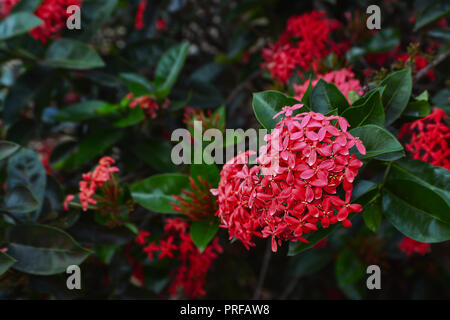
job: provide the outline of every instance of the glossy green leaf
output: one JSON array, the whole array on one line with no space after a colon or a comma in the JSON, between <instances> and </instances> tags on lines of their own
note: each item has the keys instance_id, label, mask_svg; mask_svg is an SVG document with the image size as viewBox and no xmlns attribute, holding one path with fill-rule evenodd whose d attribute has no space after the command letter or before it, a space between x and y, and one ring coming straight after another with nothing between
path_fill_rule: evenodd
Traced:
<instances>
[{"instance_id":1,"label":"glossy green leaf","mask_svg":"<svg viewBox=\"0 0 450 320\"><path fill-rule=\"evenodd\" d=\"M219 183L220 179L220 172L218 168L215 164L209 164L204 163L200 164L191 164L190 169L190 175L194 178L200 177L202 178L212 185L213 187L217 187Z\"/></svg>"},{"instance_id":2,"label":"glossy green leaf","mask_svg":"<svg viewBox=\"0 0 450 320\"><path fill-rule=\"evenodd\" d=\"M273 118L283 107L288 106L292 106L301 102L280 92L273 90L267 90L269 91L258 92L253 94L252 106L256 117L260 124L265 128L269 130L274 128L283 116L282 115L273 120ZM303 113L310 110L305 106L300 109Z\"/></svg>"},{"instance_id":3,"label":"glossy green leaf","mask_svg":"<svg viewBox=\"0 0 450 320\"><path fill-rule=\"evenodd\" d=\"M310 105L312 110L319 113L325 114L337 108L339 114L342 114L344 110L348 108L349 104L346 98L340 91L333 83L328 83L321 78L313 88L310 95Z\"/></svg>"},{"instance_id":4,"label":"glossy green leaf","mask_svg":"<svg viewBox=\"0 0 450 320\"><path fill-rule=\"evenodd\" d=\"M362 264L358 260L354 253L347 248L340 253L336 262L336 276L339 287L345 287L345 286L356 282L362 278L364 274L364 270Z\"/></svg>"},{"instance_id":5,"label":"glossy green leaf","mask_svg":"<svg viewBox=\"0 0 450 320\"><path fill-rule=\"evenodd\" d=\"M39 206L39 202L30 190L30 189L22 185L19 185L7 190L4 200L4 204L1 209L10 212L18 213L19 214L28 213L32 211L37 210Z\"/></svg>"},{"instance_id":6,"label":"glossy green leaf","mask_svg":"<svg viewBox=\"0 0 450 320\"><path fill-rule=\"evenodd\" d=\"M37 17L29 12L18 12L10 14L7 18L0 22L0 41L8 39L28 32L32 29L42 24L42 20Z\"/></svg>"},{"instance_id":7,"label":"glossy green leaf","mask_svg":"<svg viewBox=\"0 0 450 320\"><path fill-rule=\"evenodd\" d=\"M0 276L6 272L9 269L16 263L16 260L7 254L3 252L0 251Z\"/></svg>"},{"instance_id":8,"label":"glossy green leaf","mask_svg":"<svg viewBox=\"0 0 450 320\"><path fill-rule=\"evenodd\" d=\"M290 258L289 263L289 267L290 273L297 278L307 277L321 270L329 264L333 260L333 256L329 250L308 250L308 251L294 257Z\"/></svg>"},{"instance_id":9,"label":"glossy green leaf","mask_svg":"<svg viewBox=\"0 0 450 320\"><path fill-rule=\"evenodd\" d=\"M54 119L60 121L72 122L83 121L98 117L100 115L96 112L103 106L107 105L107 102L102 101L98 100L90 100L92 101L87 101L71 105L59 111L53 118Z\"/></svg>"},{"instance_id":10,"label":"glossy green leaf","mask_svg":"<svg viewBox=\"0 0 450 320\"><path fill-rule=\"evenodd\" d=\"M54 67L61 68L81 70L96 68L104 67L104 62L94 49L89 46L89 45L79 41L70 39L60 39L54 41L47 50L45 56L44 64Z\"/></svg>"},{"instance_id":11,"label":"glossy green leaf","mask_svg":"<svg viewBox=\"0 0 450 320\"><path fill-rule=\"evenodd\" d=\"M367 228L374 232L377 232L380 227L382 219L382 211L380 205L377 203L373 203L375 204L370 204L364 207L362 213L363 219Z\"/></svg>"},{"instance_id":12,"label":"glossy green leaf","mask_svg":"<svg viewBox=\"0 0 450 320\"><path fill-rule=\"evenodd\" d=\"M383 213L395 228L407 236L418 241L425 242L438 242L445 241L450 239L450 206L440 194L414 181L410 180L391 179L383 190L382 205Z\"/></svg>"},{"instance_id":13,"label":"glossy green leaf","mask_svg":"<svg viewBox=\"0 0 450 320\"><path fill-rule=\"evenodd\" d=\"M168 95L172 87L175 83L183 66L187 56L189 47L189 43L185 42L172 48L165 52L159 61L155 73L155 83L158 91L168 92L164 95Z\"/></svg>"},{"instance_id":14,"label":"glossy green leaf","mask_svg":"<svg viewBox=\"0 0 450 320\"><path fill-rule=\"evenodd\" d=\"M386 125L390 125L402 114L406 107L409 101L411 95L412 87L412 82L411 69L407 68L390 74L381 82L380 86L384 86L386 87L382 95L382 99L385 110L386 118Z\"/></svg>"},{"instance_id":15,"label":"glossy green leaf","mask_svg":"<svg viewBox=\"0 0 450 320\"><path fill-rule=\"evenodd\" d=\"M146 117L144 111L139 107L135 108L128 108L126 111L126 115L125 115L120 119L118 121L114 122L114 126L121 128L131 126L143 121Z\"/></svg>"},{"instance_id":16,"label":"glossy green leaf","mask_svg":"<svg viewBox=\"0 0 450 320\"><path fill-rule=\"evenodd\" d=\"M400 43L401 37L400 31L396 29L392 28L383 28L373 36L368 44L367 49L369 53L374 53L385 52L390 50L394 48Z\"/></svg>"},{"instance_id":17,"label":"glossy green leaf","mask_svg":"<svg viewBox=\"0 0 450 320\"><path fill-rule=\"evenodd\" d=\"M383 128L375 125L369 124L350 130L350 132L355 138L358 137L363 143L366 149L366 154L364 155L360 154L356 149L356 147L353 148L355 151L359 159L365 159L378 156L389 153L401 151L403 150L403 148L399 141L393 136L390 132Z\"/></svg>"},{"instance_id":18,"label":"glossy green leaf","mask_svg":"<svg viewBox=\"0 0 450 320\"><path fill-rule=\"evenodd\" d=\"M120 76L121 79L125 84L133 95L135 97L139 97L145 95L147 95L153 91L153 88L150 82L145 78L140 75L132 73L121 73Z\"/></svg>"},{"instance_id":19,"label":"glossy green leaf","mask_svg":"<svg viewBox=\"0 0 450 320\"><path fill-rule=\"evenodd\" d=\"M8 228L5 235L5 239L8 243L8 254L18 261L13 266L13 268L22 272L38 275L50 275L65 272L67 267L71 265L79 265L86 259L91 252L82 247L67 233L59 229L43 225L20 225Z\"/></svg>"},{"instance_id":20,"label":"glossy green leaf","mask_svg":"<svg viewBox=\"0 0 450 320\"><path fill-rule=\"evenodd\" d=\"M203 220L201 221L196 221L192 222L190 229L190 235L195 245L196 245L200 252L203 252L213 238L216 234L219 228L219 221L213 221Z\"/></svg>"},{"instance_id":21,"label":"glossy green leaf","mask_svg":"<svg viewBox=\"0 0 450 320\"><path fill-rule=\"evenodd\" d=\"M8 160L7 177L7 188L12 190L15 186L24 186L28 187L38 202L39 202L39 206L37 210L33 212L24 214L19 212L11 213L19 218L26 218L35 221L39 218L40 211L42 208L45 191L46 181L46 171L38 155L34 151L27 149L23 149L18 152Z\"/></svg>"},{"instance_id":22,"label":"glossy green leaf","mask_svg":"<svg viewBox=\"0 0 450 320\"><path fill-rule=\"evenodd\" d=\"M420 12L418 16L414 28L414 32L421 28L434 22L450 13L450 3L445 0L434 0L429 3L424 9L424 10Z\"/></svg>"},{"instance_id":23,"label":"glossy green leaf","mask_svg":"<svg viewBox=\"0 0 450 320\"><path fill-rule=\"evenodd\" d=\"M9 141L0 141L0 161L5 159L11 156L15 153L20 149L20 145L17 144Z\"/></svg>"},{"instance_id":24,"label":"glossy green leaf","mask_svg":"<svg viewBox=\"0 0 450 320\"><path fill-rule=\"evenodd\" d=\"M162 213L177 213L177 211L173 210L171 205L175 200L172 195L179 195L183 189L187 189L189 186L189 180L186 175L178 174L162 174L158 175L154 175L144 180L134 183L131 187L132 198L142 206L151 211Z\"/></svg>"},{"instance_id":25,"label":"glossy green leaf","mask_svg":"<svg viewBox=\"0 0 450 320\"><path fill-rule=\"evenodd\" d=\"M364 103L360 105L354 105L346 109L341 115L348 120L352 128L355 128L363 125L370 124L374 124L380 126L384 126L385 121L385 117L383 105L381 99L380 93L377 91L373 91Z\"/></svg>"},{"instance_id":26,"label":"glossy green leaf","mask_svg":"<svg viewBox=\"0 0 450 320\"><path fill-rule=\"evenodd\" d=\"M133 152L137 157L150 166L155 169L161 172L175 172L180 168L171 161L171 153L173 145L169 141L161 139L151 139L145 141L139 142L132 147Z\"/></svg>"},{"instance_id":27,"label":"glossy green leaf","mask_svg":"<svg viewBox=\"0 0 450 320\"><path fill-rule=\"evenodd\" d=\"M23 11L30 12L34 12L41 4L43 0L20 0L11 10L11 12L19 12Z\"/></svg>"}]
</instances>

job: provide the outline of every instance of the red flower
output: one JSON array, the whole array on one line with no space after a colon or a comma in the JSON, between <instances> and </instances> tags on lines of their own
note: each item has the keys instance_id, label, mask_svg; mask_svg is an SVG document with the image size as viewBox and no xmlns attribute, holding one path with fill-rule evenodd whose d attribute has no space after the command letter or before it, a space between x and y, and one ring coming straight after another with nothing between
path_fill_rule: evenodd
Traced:
<instances>
[{"instance_id":1,"label":"red flower","mask_svg":"<svg viewBox=\"0 0 450 320\"><path fill-rule=\"evenodd\" d=\"M143 245L146 243L146 238L151 235L150 234L148 231L142 230L141 230L138 235L135 239L135 243L136 242L140 244Z\"/></svg>"},{"instance_id":2,"label":"red flower","mask_svg":"<svg viewBox=\"0 0 450 320\"><path fill-rule=\"evenodd\" d=\"M72 5L81 6L81 0L44 0L42 4L38 8L35 12L36 16L43 20L43 24L31 30L30 33L34 38L40 41L45 44L49 39L53 39L63 31L66 26L66 21L70 15L67 11L67 8Z\"/></svg>"},{"instance_id":3,"label":"red flower","mask_svg":"<svg viewBox=\"0 0 450 320\"><path fill-rule=\"evenodd\" d=\"M218 238L215 238L206 248L202 253L197 248L194 244L187 230L189 225L179 217L172 219L167 219L164 229L166 233L160 241L159 245L153 242L146 245L142 243L143 247L143 251L147 254L149 259L153 259L153 254L159 252L159 259L169 258L174 260L175 256L181 264L173 274L173 279L169 289L169 293L174 296L177 294L179 288L183 288L187 297L192 298L205 294L203 287L205 283L207 273L214 259L222 252L222 248L218 242Z\"/></svg>"},{"instance_id":4,"label":"red flower","mask_svg":"<svg viewBox=\"0 0 450 320\"><path fill-rule=\"evenodd\" d=\"M434 108L433 112L427 116L410 123L404 124L400 131L398 138L404 141L408 141L405 146L407 153L415 159L424 161L436 166L440 166L450 170L450 151L449 147L450 131L450 127L446 124L445 120L449 118L442 109Z\"/></svg>"},{"instance_id":5,"label":"red flower","mask_svg":"<svg viewBox=\"0 0 450 320\"><path fill-rule=\"evenodd\" d=\"M235 237L242 242L247 249L254 245L253 237L272 237L272 248L275 252L282 240L308 242L303 235L317 230L320 223L323 228L341 221L345 227L351 226L348 214L362 211L361 205L350 204L353 181L363 163L348 151L355 145L360 152L364 154L365 149L360 140L346 131L350 124L344 118L337 116L325 116L319 113L310 112L292 115L294 111L303 105L297 105L292 107L286 107L273 118L285 113L285 118L278 123L272 133L266 136L267 145L262 147L257 161L258 165L251 167L247 165L250 152L242 154L226 163L223 168L218 189L211 190L213 194L218 196L219 209L216 214L220 217L223 227L229 229L230 239ZM337 188L342 184L346 195L345 201L336 196Z\"/></svg>"},{"instance_id":6,"label":"red flower","mask_svg":"<svg viewBox=\"0 0 450 320\"><path fill-rule=\"evenodd\" d=\"M144 96L136 98L135 99L133 95L134 94L130 93L126 96L126 99L130 100L129 107L131 108L135 108L138 106L148 115L149 115L151 119L155 119L157 115L157 113L156 113L160 108L160 106L152 97L148 96ZM162 107L164 109L168 108L170 103L170 100L166 98Z\"/></svg>"},{"instance_id":7,"label":"red flower","mask_svg":"<svg viewBox=\"0 0 450 320\"><path fill-rule=\"evenodd\" d=\"M82 175L83 179L79 184L80 191L78 195L80 201L83 209L83 211L87 211L89 204L97 204L97 202L94 198L95 191L100 187L106 182L111 179L113 173L119 171L119 168L110 166L115 163L114 159L110 157L104 157L99 160L99 163L92 173L90 172L86 173ZM74 199L74 195L69 194L66 198L64 204L64 208L67 212L69 209L68 204Z\"/></svg>"},{"instance_id":8,"label":"red flower","mask_svg":"<svg viewBox=\"0 0 450 320\"><path fill-rule=\"evenodd\" d=\"M415 63L414 71L418 72L419 71L425 68L428 64L428 62L426 58L419 56L415 56L414 59L414 65ZM397 57L404 63L407 62L409 58L410 60L410 55L406 54L402 54ZM432 70L431 68L426 74L427 77L432 81L434 81L435 77L433 68Z\"/></svg>"},{"instance_id":9,"label":"red flower","mask_svg":"<svg viewBox=\"0 0 450 320\"><path fill-rule=\"evenodd\" d=\"M138 8L135 20L135 28L136 30L140 30L144 28L144 15L147 4L147 2L146 0L142 0L139 5Z\"/></svg>"},{"instance_id":10,"label":"red flower","mask_svg":"<svg viewBox=\"0 0 450 320\"><path fill-rule=\"evenodd\" d=\"M399 243L398 245L401 251L405 253L406 255L410 256L414 253L418 253L423 256L424 255L429 252L430 252L430 244L421 242L415 240L405 236Z\"/></svg>"},{"instance_id":11,"label":"red flower","mask_svg":"<svg viewBox=\"0 0 450 320\"><path fill-rule=\"evenodd\" d=\"M167 31L167 25L166 21L162 18L158 18L156 22L156 30L159 32Z\"/></svg>"},{"instance_id":12,"label":"red flower","mask_svg":"<svg viewBox=\"0 0 450 320\"><path fill-rule=\"evenodd\" d=\"M6 17L10 14L11 10L20 0L2 0L0 3L0 18L2 18Z\"/></svg>"},{"instance_id":13,"label":"red flower","mask_svg":"<svg viewBox=\"0 0 450 320\"><path fill-rule=\"evenodd\" d=\"M339 27L339 23L334 20L326 18L326 13L319 11L314 11L289 18L286 29L277 42L262 50L262 55L265 62L261 65L270 71L272 78L276 78L283 83L287 83L295 68L299 67L304 70L312 70L317 71L319 61L324 57L331 52L335 52L340 55L348 48L348 44L337 45L329 39L329 34L335 29Z\"/></svg>"}]
</instances>

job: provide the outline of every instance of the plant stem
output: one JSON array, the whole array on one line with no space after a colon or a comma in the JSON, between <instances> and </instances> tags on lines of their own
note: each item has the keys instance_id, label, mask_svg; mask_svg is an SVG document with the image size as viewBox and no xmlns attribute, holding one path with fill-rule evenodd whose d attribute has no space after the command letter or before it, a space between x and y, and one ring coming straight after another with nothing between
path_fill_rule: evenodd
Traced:
<instances>
[{"instance_id":1,"label":"plant stem","mask_svg":"<svg viewBox=\"0 0 450 320\"><path fill-rule=\"evenodd\" d=\"M271 242L267 240L267 245L265 253L263 260L262 266L259 277L258 282L256 289L254 293L253 300L257 300L260 298L261 292L263 287L267 272L271 256Z\"/></svg>"}]
</instances>

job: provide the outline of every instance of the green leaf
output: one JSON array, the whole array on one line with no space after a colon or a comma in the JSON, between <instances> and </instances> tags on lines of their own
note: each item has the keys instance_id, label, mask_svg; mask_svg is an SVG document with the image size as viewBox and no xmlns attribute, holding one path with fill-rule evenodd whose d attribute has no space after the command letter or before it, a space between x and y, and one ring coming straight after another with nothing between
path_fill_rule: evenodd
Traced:
<instances>
[{"instance_id":1,"label":"green leaf","mask_svg":"<svg viewBox=\"0 0 450 320\"><path fill-rule=\"evenodd\" d=\"M411 69L407 68L390 74L381 82L380 86L384 86L386 87L383 93L382 98L383 104L385 109L386 119L386 125L390 125L401 115L407 106L410 99L412 88L412 84Z\"/></svg>"},{"instance_id":2,"label":"green leaf","mask_svg":"<svg viewBox=\"0 0 450 320\"><path fill-rule=\"evenodd\" d=\"M276 124L281 120L282 116L280 116L275 119L273 117L286 106L292 106L301 102L280 92L273 90L267 90L269 91L258 92L253 94L252 104L255 115L260 124L265 128L269 130L275 128ZM306 106L305 106L298 110L302 112L309 111Z\"/></svg>"},{"instance_id":3,"label":"green leaf","mask_svg":"<svg viewBox=\"0 0 450 320\"><path fill-rule=\"evenodd\" d=\"M307 89L304 94L301 100L301 104L302 103L309 109L311 108L310 103L310 97L312 90L312 83L311 78L307 81L309 81Z\"/></svg>"},{"instance_id":4,"label":"green leaf","mask_svg":"<svg viewBox=\"0 0 450 320\"><path fill-rule=\"evenodd\" d=\"M380 94L378 91L373 91L364 103L360 105L354 105L346 109L341 115L348 120L352 128L355 128L363 125L370 124L374 124L380 126L384 126L385 116Z\"/></svg>"},{"instance_id":5,"label":"green leaf","mask_svg":"<svg viewBox=\"0 0 450 320\"><path fill-rule=\"evenodd\" d=\"M171 161L171 157L172 145L169 141L162 139L149 139L151 140L139 142L132 148L133 152L137 157L150 166L155 169L161 172L174 172L178 170L178 166Z\"/></svg>"},{"instance_id":6,"label":"green leaf","mask_svg":"<svg viewBox=\"0 0 450 320\"><path fill-rule=\"evenodd\" d=\"M163 54L157 65L155 73L155 83L158 91L165 92L166 97L169 94L172 87L175 83L182 68L186 59L189 47L189 43L185 42L170 49Z\"/></svg>"},{"instance_id":7,"label":"green leaf","mask_svg":"<svg viewBox=\"0 0 450 320\"><path fill-rule=\"evenodd\" d=\"M445 41L450 41L450 27L446 27L448 28L441 28L428 31L428 35L432 37L439 38Z\"/></svg>"},{"instance_id":8,"label":"green leaf","mask_svg":"<svg viewBox=\"0 0 450 320\"><path fill-rule=\"evenodd\" d=\"M54 119L60 121L74 122L81 121L85 121L99 116L97 110L107 105L107 102L102 101L98 100L90 100L92 101L87 101L71 105L59 111L53 118Z\"/></svg>"},{"instance_id":9,"label":"green leaf","mask_svg":"<svg viewBox=\"0 0 450 320\"><path fill-rule=\"evenodd\" d=\"M201 220L203 221L196 221L192 222L190 229L190 235L193 241L201 253L202 253L216 234L219 228L219 222L217 221Z\"/></svg>"},{"instance_id":10,"label":"green leaf","mask_svg":"<svg viewBox=\"0 0 450 320\"><path fill-rule=\"evenodd\" d=\"M43 0L20 0L11 10L11 12L20 12L22 11L31 12L31 13L35 11L41 4Z\"/></svg>"},{"instance_id":11,"label":"green leaf","mask_svg":"<svg viewBox=\"0 0 450 320\"><path fill-rule=\"evenodd\" d=\"M396 229L407 236L418 241L431 243L445 241L450 239L450 208L448 202L439 194L431 189L411 180L391 179L383 190L382 203L383 213Z\"/></svg>"},{"instance_id":12,"label":"green leaf","mask_svg":"<svg viewBox=\"0 0 450 320\"><path fill-rule=\"evenodd\" d=\"M0 161L5 159L11 156L15 153L20 149L20 145L17 144L9 141L0 141Z\"/></svg>"},{"instance_id":13,"label":"green leaf","mask_svg":"<svg viewBox=\"0 0 450 320\"><path fill-rule=\"evenodd\" d=\"M390 50L396 47L400 42L401 38L400 31L396 29L392 28L384 28L378 32L373 36L368 44L367 48L369 53L374 53L385 52Z\"/></svg>"},{"instance_id":14,"label":"green leaf","mask_svg":"<svg viewBox=\"0 0 450 320\"><path fill-rule=\"evenodd\" d=\"M380 227L382 219L382 213L380 205L377 203L373 203L375 204L370 204L364 207L362 213L363 219L368 229L376 233Z\"/></svg>"},{"instance_id":15,"label":"green leaf","mask_svg":"<svg viewBox=\"0 0 450 320\"><path fill-rule=\"evenodd\" d=\"M72 154L69 158L67 158L61 166L61 168L76 168L95 158L97 156L111 147L119 140L123 137L123 131L115 129L99 129L90 133L82 140L76 153Z\"/></svg>"},{"instance_id":16,"label":"green leaf","mask_svg":"<svg viewBox=\"0 0 450 320\"><path fill-rule=\"evenodd\" d=\"M407 117L418 118L422 118L426 116L430 113L431 109L430 104L428 101L424 100L416 100L418 101L413 101L409 102L404 112L403 111L403 115Z\"/></svg>"},{"instance_id":17,"label":"green leaf","mask_svg":"<svg viewBox=\"0 0 450 320\"><path fill-rule=\"evenodd\" d=\"M114 126L119 128L131 126L143 121L146 117L144 111L139 107L135 108L127 108L125 116L119 120L115 122L114 121Z\"/></svg>"},{"instance_id":18,"label":"green leaf","mask_svg":"<svg viewBox=\"0 0 450 320\"><path fill-rule=\"evenodd\" d=\"M400 179L413 181L433 190L441 195L446 201L450 203L450 171L444 168L432 165L422 161L408 158L404 158L393 163L388 179Z\"/></svg>"},{"instance_id":19,"label":"green leaf","mask_svg":"<svg viewBox=\"0 0 450 320\"><path fill-rule=\"evenodd\" d=\"M18 214L28 213L32 211L37 210L39 206L39 202L30 190L26 186L18 185L10 189L7 190L4 200L4 205L1 209L9 212L20 213Z\"/></svg>"},{"instance_id":20,"label":"green leaf","mask_svg":"<svg viewBox=\"0 0 450 320\"><path fill-rule=\"evenodd\" d=\"M38 18L30 12L19 12L10 14L7 18L0 22L0 41L8 39L28 32L32 29L41 25L42 24L42 20Z\"/></svg>"},{"instance_id":21,"label":"green leaf","mask_svg":"<svg viewBox=\"0 0 450 320\"><path fill-rule=\"evenodd\" d=\"M38 275L51 275L65 272L68 266L81 264L88 256L91 252L82 247L67 233L59 229L43 225L20 225L18 226L12 226L6 230L5 238L8 243L8 254L18 261L13 266L13 268L22 272Z\"/></svg>"},{"instance_id":22,"label":"green leaf","mask_svg":"<svg viewBox=\"0 0 450 320\"><path fill-rule=\"evenodd\" d=\"M309 242L308 243L298 242L299 243L291 242L289 246L288 256L291 256L296 255L310 248L311 248L321 240L327 237L335 230L339 227L339 224L335 224L327 228L322 228L317 231L315 231L305 237Z\"/></svg>"},{"instance_id":23,"label":"green leaf","mask_svg":"<svg viewBox=\"0 0 450 320\"><path fill-rule=\"evenodd\" d=\"M177 213L177 211L173 210L171 205L175 200L172 195L179 195L183 189L187 189L189 186L189 180L186 175L178 174L162 174L158 175L154 175L144 180L134 183L131 187L132 198L142 206L151 211L162 213Z\"/></svg>"},{"instance_id":24,"label":"green leaf","mask_svg":"<svg viewBox=\"0 0 450 320\"><path fill-rule=\"evenodd\" d=\"M81 70L103 67L105 64L97 52L88 45L80 41L68 39L60 39L54 41L47 50L45 56L44 64L54 67L61 68Z\"/></svg>"},{"instance_id":25,"label":"green leaf","mask_svg":"<svg viewBox=\"0 0 450 320\"><path fill-rule=\"evenodd\" d=\"M425 7L423 11L420 12L417 18L413 31L416 31L421 28L434 22L450 13L450 3L445 0L434 0Z\"/></svg>"},{"instance_id":26,"label":"green leaf","mask_svg":"<svg viewBox=\"0 0 450 320\"><path fill-rule=\"evenodd\" d=\"M46 182L46 174L45 169L38 155L34 151L27 149L22 149L8 160L7 175L7 188L12 190L17 186L27 186L39 203L39 206L37 210L33 212L24 214L20 212L13 212L11 213L20 219L25 217L35 222L38 218L43 204Z\"/></svg>"},{"instance_id":27,"label":"green leaf","mask_svg":"<svg viewBox=\"0 0 450 320\"><path fill-rule=\"evenodd\" d=\"M0 276L5 273L8 269L16 263L16 260L10 256L5 253L0 251Z\"/></svg>"},{"instance_id":28,"label":"green leaf","mask_svg":"<svg viewBox=\"0 0 450 320\"><path fill-rule=\"evenodd\" d=\"M346 98L340 91L333 83L328 83L322 79L319 80L312 90L310 97L310 105L312 110L319 113L325 114L337 108L338 110L338 114L342 114L342 112L350 106Z\"/></svg>"},{"instance_id":29,"label":"green leaf","mask_svg":"<svg viewBox=\"0 0 450 320\"><path fill-rule=\"evenodd\" d=\"M350 130L350 133L356 138L358 136L363 143L366 149L366 153L367 154L363 155L356 151L356 147L354 147L356 153L359 159L365 159L379 156L384 154L401 151L403 150L403 148L399 141L388 131L381 127L375 125L369 124Z\"/></svg>"},{"instance_id":30,"label":"green leaf","mask_svg":"<svg viewBox=\"0 0 450 320\"><path fill-rule=\"evenodd\" d=\"M220 179L220 172L216 165L214 164L209 164L204 163L200 164L191 164L190 169L190 174L195 180L198 176L204 179L208 182L214 187L217 187L219 183Z\"/></svg>"},{"instance_id":31,"label":"green leaf","mask_svg":"<svg viewBox=\"0 0 450 320\"><path fill-rule=\"evenodd\" d=\"M153 88L150 82L145 78L137 74L131 73L121 73L120 76L121 79L125 84L133 95L134 97L138 97L142 96L147 95L153 91Z\"/></svg>"},{"instance_id":32,"label":"green leaf","mask_svg":"<svg viewBox=\"0 0 450 320\"><path fill-rule=\"evenodd\" d=\"M340 253L336 262L336 276L338 284L340 288L356 282L362 278L364 274L364 270L361 263L360 263L355 255L349 249L345 249Z\"/></svg>"}]
</instances>

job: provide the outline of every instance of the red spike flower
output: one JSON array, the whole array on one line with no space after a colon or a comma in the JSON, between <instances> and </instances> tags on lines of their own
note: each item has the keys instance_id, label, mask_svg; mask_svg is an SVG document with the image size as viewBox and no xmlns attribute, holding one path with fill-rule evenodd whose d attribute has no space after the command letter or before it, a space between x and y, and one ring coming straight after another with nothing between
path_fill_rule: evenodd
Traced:
<instances>
[{"instance_id":1,"label":"red spike flower","mask_svg":"<svg viewBox=\"0 0 450 320\"><path fill-rule=\"evenodd\" d=\"M253 237L272 237L272 250L276 251L283 241L297 241L308 242L303 236L318 229L320 224L324 229L341 221L345 228L351 226L348 214L362 211L361 205L350 203L354 180L362 163L354 154L350 155L350 149L354 146L365 155L365 149L361 141L350 134L347 130L349 124L345 118L337 116L325 116L319 113L307 112L294 115L294 111L303 105L297 105L292 107L285 107L274 118L284 114L285 116L276 126L272 133L265 137L266 145L262 147L255 166L249 168L248 159L252 152L244 153L226 163L222 169L219 187L210 191L218 197L219 208L216 214L220 217L223 227L229 229L230 239L235 237L242 242L247 249L254 245ZM344 200L337 195L338 189L341 184L346 196Z\"/></svg>"}]
</instances>

